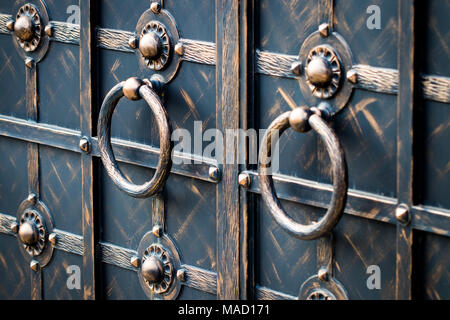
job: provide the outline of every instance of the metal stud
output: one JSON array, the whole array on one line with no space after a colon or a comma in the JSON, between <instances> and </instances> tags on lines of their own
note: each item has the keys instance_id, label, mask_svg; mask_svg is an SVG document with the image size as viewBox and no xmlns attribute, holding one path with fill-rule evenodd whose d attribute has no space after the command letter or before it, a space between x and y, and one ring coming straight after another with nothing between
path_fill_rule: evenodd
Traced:
<instances>
[{"instance_id":1,"label":"metal stud","mask_svg":"<svg viewBox=\"0 0 450 320\"><path fill-rule=\"evenodd\" d=\"M31 203L32 205L36 204L36 198L37 200L36 194L32 193L30 193L27 198L27 201Z\"/></svg>"},{"instance_id":2,"label":"metal stud","mask_svg":"<svg viewBox=\"0 0 450 320\"><path fill-rule=\"evenodd\" d=\"M30 263L30 267L33 271L37 272L39 269L39 262L35 260L32 260Z\"/></svg>"},{"instance_id":3,"label":"metal stud","mask_svg":"<svg viewBox=\"0 0 450 320\"><path fill-rule=\"evenodd\" d=\"M352 69L347 72L347 80L352 83L355 84L357 84L358 80L358 75L356 70Z\"/></svg>"},{"instance_id":4,"label":"metal stud","mask_svg":"<svg viewBox=\"0 0 450 320\"><path fill-rule=\"evenodd\" d=\"M136 268L139 268L140 262L139 258L136 256L132 256L130 259L130 264Z\"/></svg>"},{"instance_id":5,"label":"metal stud","mask_svg":"<svg viewBox=\"0 0 450 320\"><path fill-rule=\"evenodd\" d=\"M159 225L155 225L152 230L152 232L155 236L159 238L160 237L162 236L162 231L163 233L162 227Z\"/></svg>"},{"instance_id":6,"label":"metal stud","mask_svg":"<svg viewBox=\"0 0 450 320\"><path fill-rule=\"evenodd\" d=\"M25 60L25 64L28 68L32 69L35 65L35 62L33 58L27 57Z\"/></svg>"},{"instance_id":7,"label":"metal stud","mask_svg":"<svg viewBox=\"0 0 450 320\"><path fill-rule=\"evenodd\" d=\"M56 233L51 233L48 238L49 242L54 246L56 246L57 237Z\"/></svg>"},{"instance_id":8,"label":"metal stud","mask_svg":"<svg viewBox=\"0 0 450 320\"><path fill-rule=\"evenodd\" d=\"M320 25L319 28L320 35L323 37L328 37L329 35L329 25L328 23L324 23Z\"/></svg>"},{"instance_id":9,"label":"metal stud","mask_svg":"<svg viewBox=\"0 0 450 320\"><path fill-rule=\"evenodd\" d=\"M318 279L322 281L328 281L328 269L324 267L322 268L320 268L318 272Z\"/></svg>"},{"instance_id":10,"label":"metal stud","mask_svg":"<svg viewBox=\"0 0 450 320\"><path fill-rule=\"evenodd\" d=\"M239 184L242 187L246 189L248 189L250 187L251 181L250 175L247 173L241 173L238 178Z\"/></svg>"},{"instance_id":11,"label":"metal stud","mask_svg":"<svg viewBox=\"0 0 450 320\"><path fill-rule=\"evenodd\" d=\"M126 98L130 100L135 101L140 100L141 98L139 91L140 87L143 85L143 81L135 77L130 77L132 78L127 79L123 85L123 93Z\"/></svg>"},{"instance_id":12,"label":"metal stud","mask_svg":"<svg viewBox=\"0 0 450 320\"><path fill-rule=\"evenodd\" d=\"M44 31L48 37L52 37L53 35L53 28L52 24L49 24L45 26Z\"/></svg>"},{"instance_id":13,"label":"metal stud","mask_svg":"<svg viewBox=\"0 0 450 320\"><path fill-rule=\"evenodd\" d=\"M175 53L179 55L180 56L182 56L184 53L184 49L183 44L179 42L179 44L178 42L175 46Z\"/></svg>"},{"instance_id":14,"label":"metal stud","mask_svg":"<svg viewBox=\"0 0 450 320\"><path fill-rule=\"evenodd\" d=\"M397 220L402 224L406 225L409 224L411 218L410 215L408 206L405 204L401 204L396 208L395 212Z\"/></svg>"},{"instance_id":15,"label":"metal stud","mask_svg":"<svg viewBox=\"0 0 450 320\"><path fill-rule=\"evenodd\" d=\"M157 1L153 2L152 2L150 6L151 11L156 14L159 14L161 10L161 4Z\"/></svg>"},{"instance_id":16,"label":"metal stud","mask_svg":"<svg viewBox=\"0 0 450 320\"><path fill-rule=\"evenodd\" d=\"M182 268L182 269L177 270L177 272L176 276L179 281L184 282L186 281L186 270Z\"/></svg>"},{"instance_id":17,"label":"metal stud","mask_svg":"<svg viewBox=\"0 0 450 320\"><path fill-rule=\"evenodd\" d=\"M295 63L294 61L291 65L290 71L294 74L298 76L300 76L301 75L303 70L303 66L301 62L297 61Z\"/></svg>"},{"instance_id":18,"label":"metal stud","mask_svg":"<svg viewBox=\"0 0 450 320\"><path fill-rule=\"evenodd\" d=\"M220 169L217 167L210 167L209 170L209 176L213 181L218 182L220 179Z\"/></svg>"},{"instance_id":19,"label":"metal stud","mask_svg":"<svg viewBox=\"0 0 450 320\"><path fill-rule=\"evenodd\" d=\"M138 37L134 36L133 36L129 38L128 43L128 44L131 48L136 49L138 46Z\"/></svg>"},{"instance_id":20,"label":"metal stud","mask_svg":"<svg viewBox=\"0 0 450 320\"><path fill-rule=\"evenodd\" d=\"M10 31L14 31L14 27L15 21L11 19L7 21L6 24L6 28Z\"/></svg>"},{"instance_id":21,"label":"metal stud","mask_svg":"<svg viewBox=\"0 0 450 320\"><path fill-rule=\"evenodd\" d=\"M19 224L17 222L13 222L12 224L11 222L10 228L12 232L17 233L18 233L19 228Z\"/></svg>"},{"instance_id":22,"label":"metal stud","mask_svg":"<svg viewBox=\"0 0 450 320\"><path fill-rule=\"evenodd\" d=\"M80 140L79 144L80 150L81 150L87 154L90 153L91 149L91 145L89 139L86 137L82 137Z\"/></svg>"}]
</instances>

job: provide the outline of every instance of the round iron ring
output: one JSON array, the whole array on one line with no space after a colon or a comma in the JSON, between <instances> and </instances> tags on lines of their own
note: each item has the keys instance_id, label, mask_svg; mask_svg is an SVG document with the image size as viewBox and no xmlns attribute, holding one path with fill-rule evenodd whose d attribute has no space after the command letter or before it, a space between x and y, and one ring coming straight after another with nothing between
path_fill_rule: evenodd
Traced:
<instances>
[{"instance_id":1,"label":"round iron ring","mask_svg":"<svg viewBox=\"0 0 450 320\"><path fill-rule=\"evenodd\" d=\"M173 147L173 143L171 140L171 126L169 118L165 109L162 104L161 100L152 88L141 80L135 78L131 78L126 81L120 83L115 86L109 91L104 100L99 114L98 125L98 141L102 161L110 178L120 189L132 197L141 198L149 197L161 191L170 173L171 165L171 154ZM111 140L111 121L113 113L119 101L126 94L130 100L137 100L142 97L147 103L152 111L158 126L160 137L160 153L156 171L151 180L141 185L137 185L128 181L119 168L112 149ZM130 82L135 85L135 93L136 97L129 97L130 89L128 85Z\"/></svg>"},{"instance_id":2,"label":"round iron ring","mask_svg":"<svg viewBox=\"0 0 450 320\"><path fill-rule=\"evenodd\" d=\"M263 200L274 220L287 232L303 240L314 240L330 232L336 225L342 216L346 202L347 194L347 168L343 149L334 131L329 127L324 119L319 115L308 111L302 113L303 126L296 126L296 123L292 124L292 116L299 110L295 110L284 113L274 120L269 127L264 136L259 154L259 163L258 167L259 179L259 185ZM270 162L271 146L276 145L283 132L290 127L296 127L298 132L305 132L312 128L319 135L326 146L331 162L332 167L333 191L331 202L326 214L316 223L305 225L296 222L286 213L277 197L271 173ZM274 135L277 131L280 135Z\"/></svg>"}]
</instances>

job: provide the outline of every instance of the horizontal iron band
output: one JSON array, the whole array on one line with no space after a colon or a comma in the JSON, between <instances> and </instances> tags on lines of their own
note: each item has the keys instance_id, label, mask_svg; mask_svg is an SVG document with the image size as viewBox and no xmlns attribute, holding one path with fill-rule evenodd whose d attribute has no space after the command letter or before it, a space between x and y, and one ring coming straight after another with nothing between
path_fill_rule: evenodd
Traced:
<instances>
[{"instance_id":1,"label":"horizontal iron band","mask_svg":"<svg viewBox=\"0 0 450 320\"><path fill-rule=\"evenodd\" d=\"M81 132L74 130L51 125L33 122L9 116L0 115L0 135L3 136L40 144L79 153L83 152L79 148L79 143L81 136ZM150 168L156 168L159 156L159 149L145 145L120 139L112 139L112 143L117 160L122 162ZM209 177L209 168L218 166L216 160L205 158L191 154L185 154L174 151L173 157L172 173L205 181L216 183L218 182ZM98 139L95 137L91 140L92 146L90 155L100 157L100 153L98 145Z\"/></svg>"},{"instance_id":2,"label":"horizontal iron band","mask_svg":"<svg viewBox=\"0 0 450 320\"><path fill-rule=\"evenodd\" d=\"M290 177L282 175L274 175L273 179L278 198L293 202L312 206L320 208L327 209L331 198L333 189L332 185L325 184L303 179ZM396 225L398 222L395 216L395 211L398 202L396 198L391 198L360 191L349 189L348 192L347 203L344 213L347 214ZM411 210L411 214L413 218L411 225L414 229L420 230L444 236L450 237L450 210L443 209L426 206L414 206ZM253 193L260 194L259 185L259 180L257 172L249 171L244 171L251 177L251 184L248 191Z\"/></svg>"},{"instance_id":3,"label":"horizontal iron band","mask_svg":"<svg viewBox=\"0 0 450 320\"><path fill-rule=\"evenodd\" d=\"M365 65L354 65L352 68L356 70L358 75L358 81L356 88L362 89L379 93L394 94L398 94L398 71L394 69L376 67ZM256 72L261 74L278 77L282 77L295 79L299 77L290 72L292 63L298 61L297 56L261 51L256 50ZM450 77L446 77L431 75L422 75L422 91L425 99L444 103L450 103Z\"/></svg>"},{"instance_id":4,"label":"horizontal iron band","mask_svg":"<svg viewBox=\"0 0 450 320\"><path fill-rule=\"evenodd\" d=\"M217 294L217 273L190 265L184 264L180 267L186 270L186 281L182 284L195 289L213 294ZM136 256L137 251L121 247L110 243L101 242L99 243L101 262L117 266L128 270L137 271L130 263L131 257ZM84 244L82 236L73 234L59 229L54 229L53 232L56 233L56 241L55 248L69 253L82 256ZM0 233L15 236L16 234L11 231L11 224L16 221L16 217L0 213Z\"/></svg>"}]
</instances>

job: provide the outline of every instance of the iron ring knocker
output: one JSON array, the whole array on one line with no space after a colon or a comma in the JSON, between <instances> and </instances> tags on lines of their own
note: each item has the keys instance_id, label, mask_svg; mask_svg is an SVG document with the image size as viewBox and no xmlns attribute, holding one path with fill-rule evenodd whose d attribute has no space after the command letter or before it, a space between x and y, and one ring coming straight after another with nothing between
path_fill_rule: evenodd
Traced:
<instances>
[{"instance_id":1,"label":"iron ring knocker","mask_svg":"<svg viewBox=\"0 0 450 320\"><path fill-rule=\"evenodd\" d=\"M102 161L110 178L119 188L131 196L138 198L143 198L152 196L161 191L169 175L172 163L171 158L173 143L171 140L171 125L166 111L160 99L157 94L151 87L151 83L147 80L143 81L136 78L131 78L118 84L111 89L104 100L99 114L98 125L98 141ZM158 126L160 137L160 154L158 164L154 175L151 180L141 185L137 185L128 181L119 168L112 149L111 142L111 121L113 113L119 101L124 96L131 100L138 100L142 98L146 101L153 113Z\"/></svg>"},{"instance_id":2,"label":"iron ring knocker","mask_svg":"<svg viewBox=\"0 0 450 320\"><path fill-rule=\"evenodd\" d=\"M284 229L288 232L297 237L304 240L311 240L316 239L328 233L336 226L343 214L347 196L347 168L343 149L335 133L327 124L322 115L322 111L317 108L308 109L303 107L284 113L272 122L265 134L260 148L258 169L259 175L259 184L262 197L271 214L276 222ZM333 193L330 205L325 215L317 222L309 225L305 225L295 222L283 209L278 199L275 191L272 177L270 173L270 163L269 159L271 146L276 144L278 139L274 139L274 133L278 130L280 136L290 127L299 132L308 132L312 127L325 143L332 165Z\"/></svg>"}]
</instances>

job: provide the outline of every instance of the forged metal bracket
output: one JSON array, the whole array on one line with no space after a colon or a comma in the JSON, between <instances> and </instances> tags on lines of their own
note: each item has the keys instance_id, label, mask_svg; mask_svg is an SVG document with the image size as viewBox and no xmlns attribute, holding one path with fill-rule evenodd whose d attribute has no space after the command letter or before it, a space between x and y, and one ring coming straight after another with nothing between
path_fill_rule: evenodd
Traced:
<instances>
[{"instance_id":1,"label":"forged metal bracket","mask_svg":"<svg viewBox=\"0 0 450 320\"><path fill-rule=\"evenodd\" d=\"M304 72L300 72L298 79L301 90L307 104L313 106L317 106L324 102L329 104L331 112L329 116L331 117L345 107L351 96L354 85L351 81L354 71L351 69L353 65L353 58L351 50L349 46L341 35L335 32L328 34L325 38L318 30L309 36L303 43L299 53L297 64L304 66Z\"/></svg>"},{"instance_id":2,"label":"forged metal bracket","mask_svg":"<svg viewBox=\"0 0 450 320\"><path fill-rule=\"evenodd\" d=\"M181 263L179 254L175 243L169 235L160 233L158 237L153 231L148 231L141 240L137 250L140 263L140 268L138 272L139 281L143 290L150 299L155 300L175 300L179 294L181 289L181 283L177 276L177 271L181 269Z\"/></svg>"},{"instance_id":3,"label":"forged metal bracket","mask_svg":"<svg viewBox=\"0 0 450 320\"><path fill-rule=\"evenodd\" d=\"M49 236L53 231L54 226L53 219L44 203L37 199L36 195L30 194L28 198L21 203L16 214L17 221L15 226L12 226L13 231L18 233L17 238L19 245L21 251L26 260L32 262L33 259L38 262L40 268L46 266L50 261L52 257L54 248L49 241Z\"/></svg>"},{"instance_id":4,"label":"forged metal bracket","mask_svg":"<svg viewBox=\"0 0 450 320\"><path fill-rule=\"evenodd\" d=\"M143 13L139 19L136 26L134 38L131 38L129 42L131 48L135 49L136 54L144 77L150 78L156 74L160 75L163 83L167 84L172 80L178 71L181 60L180 51L177 49L180 37L177 25L172 15L166 10L162 8L155 9L156 2L152 2L152 7Z\"/></svg>"},{"instance_id":5,"label":"forged metal bracket","mask_svg":"<svg viewBox=\"0 0 450 320\"><path fill-rule=\"evenodd\" d=\"M316 274L306 280L302 285L300 291L298 298L300 300L348 300L348 296L346 291L340 282L333 278L332 278L327 281L321 281Z\"/></svg>"},{"instance_id":6,"label":"forged metal bracket","mask_svg":"<svg viewBox=\"0 0 450 320\"><path fill-rule=\"evenodd\" d=\"M32 61L35 63L39 62L45 55L48 49L49 43L49 37L44 31L47 26L49 26L49 20L48 11L45 2L42 0L19 0L15 2L12 11L12 17L15 19L11 21L9 29L11 31L14 44L20 56L26 61Z\"/></svg>"}]
</instances>

